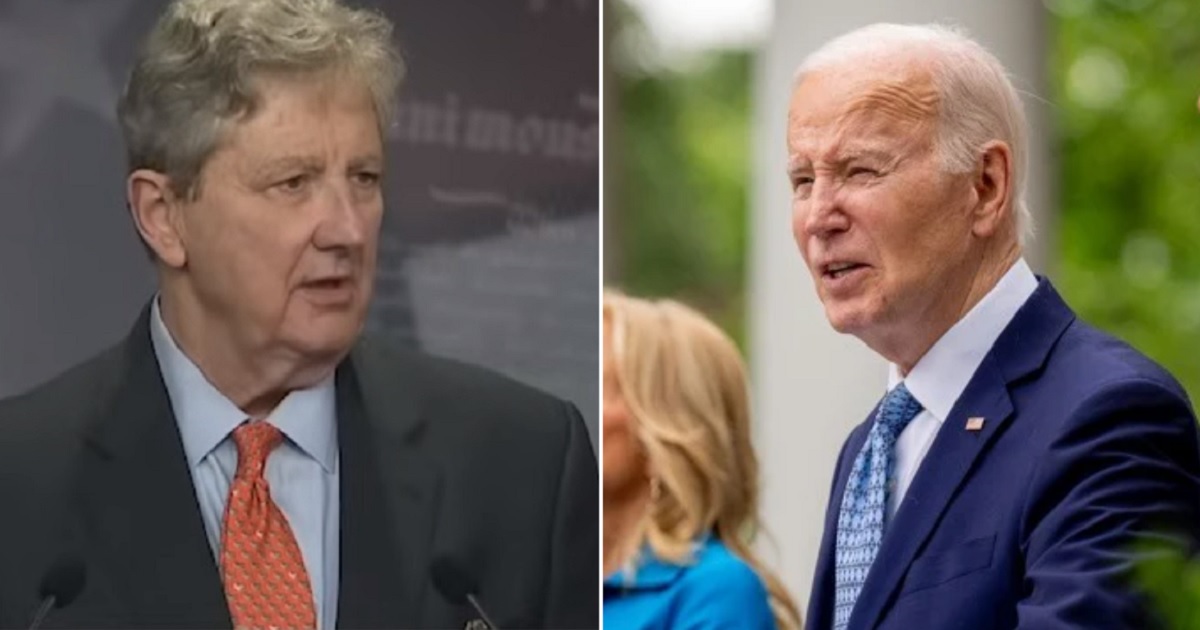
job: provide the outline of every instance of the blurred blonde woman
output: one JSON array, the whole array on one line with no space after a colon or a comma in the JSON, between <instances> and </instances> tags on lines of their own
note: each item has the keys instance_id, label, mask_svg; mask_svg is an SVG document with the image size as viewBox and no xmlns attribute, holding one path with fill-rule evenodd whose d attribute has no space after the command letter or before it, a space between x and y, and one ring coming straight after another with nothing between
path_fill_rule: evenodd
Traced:
<instances>
[{"instance_id":1,"label":"blurred blonde woman","mask_svg":"<svg viewBox=\"0 0 1200 630\"><path fill-rule=\"evenodd\" d=\"M799 612L780 581L753 552L750 544L758 526L758 462L751 442L749 403L745 368L737 347L717 326L695 311L675 301L638 299L610 291L604 298L603 453L604 507L604 626L626 630L734 628L752 630L799 628Z\"/></svg>"}]
</instances>

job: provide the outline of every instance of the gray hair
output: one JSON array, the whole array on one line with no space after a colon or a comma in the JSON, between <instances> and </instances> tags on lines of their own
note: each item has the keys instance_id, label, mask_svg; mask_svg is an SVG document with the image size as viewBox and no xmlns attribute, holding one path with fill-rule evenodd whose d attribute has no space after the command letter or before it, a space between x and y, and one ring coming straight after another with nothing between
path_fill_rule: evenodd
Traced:
<instances>
[{"instance_id":1,"label":"gray hair","mask_svg":"<svg viewBox=\"0 0 1200 630\"><path fill-rule=\"evenodd\" d=\"M198 176L206 160L217 148L229 123L254 112L261 103L255 80L266 74L303 77L308 74L330 71L344 72L370 89L382 133L395 110L397 89L404 72L404 63L392 39L393 25L380 13L347 7L334 0L176 0L164 12L143 44L117 108L130 170L150 169L167 174L175 193L192 198L198 194Z\"/></svg>"},{"instance_id":2,"label":"gray hair","mask_svg":"<svg viewBox=\"0 0 1200 630\"><path fill-rule=\"evenodd\" d=\"M914 54L927 53L933 64L933 79L939 95L937 153L944 168L953 173L969 172L975 168L983 144L996 138L1007 143L1013 155L1016 227L1019 240L1023 245L1033 234L1032 218L1025 197L1028 151L1028 127L1021 99L1006 70L994 55L959 29L942 25L902 25L881 23L860 28L829 41L805 59L796 72L796 86L812 71L853 62L868 61L909 53Z\"/></svg>"}]
</instances>

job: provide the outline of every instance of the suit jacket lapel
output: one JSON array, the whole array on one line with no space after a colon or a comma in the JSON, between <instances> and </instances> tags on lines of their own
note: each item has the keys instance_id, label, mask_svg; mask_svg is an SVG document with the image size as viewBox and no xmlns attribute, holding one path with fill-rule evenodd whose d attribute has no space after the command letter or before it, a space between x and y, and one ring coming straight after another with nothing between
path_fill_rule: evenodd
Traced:
<instances>
[{"instance_id":1,"label":"suit jacket lapel","mask_svg":"<svg viewBox=\"0 0 1200 630\"><path fill-rule=\"evenodd\" d=\"M911 563L935 529L954 496L967 480L976 461L1012 418L1013 407L1009 393L1009 384L1040 368L1055 343L1075 316L1045 279L1041 279L1038 288L1013 319L986 356L940 429L888 529L856 604L850 623L852 627L875 627L890 606ZM972 432L965 429L967 418L985 417L983 428Z\"/></svg>"},{"instance_id":2,"label":"suit jacket lapel","mask_svg":"<svg viewBox=\"0 0 1200 630\"><path fill-rule=\"evenodd\" d=\"M435 467L418 447L424 422L414 390L402 364L378 356L369 348L359 347L337 373L341 505L338 628L365 628L423 627L423 605L429 580L427 576L440 479Z\"/></svg>"},{"instance_id":3,"label":"suit jacket lapel","mask_svg":"<svg viewBox=\"0 0 1200 630\"><path fill-rule=\"evenodd\" d=\"M90 428L79 471L79 482L83 543L96 572L114 580L109 586L134 614L131 623L163 627L232 627L218 570L208 543L182 443L150 340L147 307L125 343L124 378L118 386L111 408L101 412Z\"/></svg>"}]
</instances>

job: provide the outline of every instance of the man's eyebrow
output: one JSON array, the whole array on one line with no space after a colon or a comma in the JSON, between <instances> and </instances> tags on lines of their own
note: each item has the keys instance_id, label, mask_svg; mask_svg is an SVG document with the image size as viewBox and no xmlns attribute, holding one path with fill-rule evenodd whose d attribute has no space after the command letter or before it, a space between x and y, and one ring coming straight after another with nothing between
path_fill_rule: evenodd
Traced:
<instances>
[{"instance_id":1,"label":"man's eyebrow","mask_svg":"<svg viewBox=\"0 0 1200 630\"><path fill-rule=\"evenodd\" d=\"M842 166L852 161L865 159L888 163L894 162L897 158L895 152L875 147L851 147L841 152L832 160L827 160L836 166ZM786 168L787 172L791 173L811 167L813 160L806 157L793 156L788 157Z\"/></svg>"},{"instance_id":2,"label":"man's eyebrow","mask_svg":"<svg viewBox=\"0 0 1200 630\"><path fill-rule=\"evenodd\" d=\"M792 173L810 166L812 161L807 158L797 157L792 156L788 158L786 166L787 172Z\"/></svg>"},{"instance_id":3,"label":"man's eyebrow","mask_svg":"<svg viewBox=\"0 0 1200 630\"><path fill-rule=\"evenodd\" d=\"M849 149L842 157L843 161L849 162L855 160L872 160L887 163L894 161L897 157L895 152L873 147L865 147L867 148Z\"/></svg>"},{"instance_id":4,"label":"man's eyebrow","mask_svg":"<svg viewBox=\"0 0 1200 630\"><path fill-rule=\"evenodd\" d=\"M251 164L248 169L251 178L258 179L275 176L290 171L298 171L309 172L318 171L323 167L320 159L309 156L284 156L276 158L270 158L263 161Z\"/></svg>"},{"instance_id":5,"label":"man's eyebrow","mask_svg":"<svg viewBox=\"0 0 1200 630\"><path fill-rule=\"evenodd\" d=\"M354 157L348 163L349 170L356 170L366 168L382 169L384 161L382 155L372 153Z\"/></svg>"},{"instance_id":6,"label":"man's eyebrow","mask_svg":"<svg viewBox=\"0 0 1200 630\"><path fill-rule=\"evenodd\" d=\"M849 145L842 153L845 158L885 157L890 154L885 150L876 146L862 145Z\"/></svg>"}]
</instances>

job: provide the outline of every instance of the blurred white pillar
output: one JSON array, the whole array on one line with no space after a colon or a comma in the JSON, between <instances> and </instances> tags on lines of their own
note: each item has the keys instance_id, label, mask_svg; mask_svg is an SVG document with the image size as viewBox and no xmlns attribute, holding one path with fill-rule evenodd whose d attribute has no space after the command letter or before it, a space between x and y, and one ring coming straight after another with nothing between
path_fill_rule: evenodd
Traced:
<instances>
[{"instance_id":1,"label":"blurred white pillar","mask_svg":"<svg viewBox=\"0 0 1200 630\"><path fill-rule=\"evenodd\" d=\"M855 339L838 335L829 326L790 234L790 193L785 174L785 117L793 71L805 55L827 40L859 26L881 21L907 23L943 22L960 25L1002 60L1020 91L1037 96L1025 100L1032 125L1028 198L1039 234L1025 256L1040 274L1045 269L1047 244L1052 244L1052 171L1048 108L1040 99L1048 99L1044 75L1048 45L1048 21L1043 4L1034 0L1003 2L992 0L838 0L831 2L776 0L775 17L758 65L755 90L754 151L749 309L751 363L756 392L757 441L763 466L765 522L771 537L762 549L778 568L803 609L807 604L835 460L843 440L854 425L861 422L885 390L886 364Z\"/></svg>"}]
</instances>

